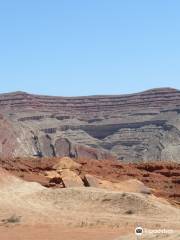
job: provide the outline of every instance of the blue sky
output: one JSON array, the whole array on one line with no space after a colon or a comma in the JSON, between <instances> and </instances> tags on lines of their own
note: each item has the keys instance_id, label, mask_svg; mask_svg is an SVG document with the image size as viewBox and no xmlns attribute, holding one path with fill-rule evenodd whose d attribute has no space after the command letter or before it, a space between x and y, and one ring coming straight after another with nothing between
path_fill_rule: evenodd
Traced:
<instances>
[{"instance_id":1,"label":"blue sky","mask_svg":"<svg viewBox=\"0 0 180 240\"><path fill-rule=\"evenodd\" d=\"M0 2L0 92L6 92L20 90L34 93L69 96L103 94L116 94L136 92L151 88L168 86L180 89L180 0L170 0L69 0L33 0L29 1L19 0L8 0Z\"/></svg>"}]
</instances>

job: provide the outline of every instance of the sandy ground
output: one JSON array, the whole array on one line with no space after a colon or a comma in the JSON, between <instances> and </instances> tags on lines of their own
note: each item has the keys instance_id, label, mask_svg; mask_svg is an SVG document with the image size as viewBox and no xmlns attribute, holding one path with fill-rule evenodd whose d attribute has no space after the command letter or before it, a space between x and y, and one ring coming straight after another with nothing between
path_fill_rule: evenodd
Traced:
<instances>
[{"instance_id":1,"label":"sandy ground","mask_svg":"<svg viewBox=\"0 0 180 240\"><path fill-rule=\"evenodd\" d=\"M113 240L117 238L121 235L124 234L123 230L116 230L104 228L96 228L92 229L84 228L75 228L67 227L69 228L59 225L48 225L41 226L43 225L31 226L21 226L20 224L20 226L0 227L0 239L5 240L34 240L36 239L41 240L39 239L46 240Z\"/></svg>"},{"instance_id":2,"label":"sandy ground","mask_svg":"<svg viewBox=\"0 0 180 240\"><path fill-rule=\"evenodd\" d=\"M130 228L120 228L116 229L108 228L86 228L88 227L82 228L67 227L60 225L38 225L34 226L22 225L16 225L12 226L0 226L0 239L5 240L36 240L34 239L43 240L141 240L139 239L146 240L180 240L180 231L175 230L173 233L167 234L145 234L138 238L136 236L134 233L134 229Z\"/></svg>"}]
</instances>

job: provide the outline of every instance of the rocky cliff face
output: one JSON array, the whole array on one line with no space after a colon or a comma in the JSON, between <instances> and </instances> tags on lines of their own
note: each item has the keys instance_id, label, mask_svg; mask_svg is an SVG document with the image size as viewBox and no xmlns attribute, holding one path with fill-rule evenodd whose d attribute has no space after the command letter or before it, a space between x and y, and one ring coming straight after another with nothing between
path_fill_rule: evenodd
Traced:
<instances>
[{"instance_id":1,"label":"rocky cliff face","mask_svg":"<svg viewBox=\"0 0 180 240\"><path fill-rule=\"evenodd\" d=\"M22 92L18 92L0 95L0 156L18 156L22 157L29 156L64 156L94 158L97 159L115 157L123 161L162 160L180 161L180 91L175 89L167 88L155 89L135 94L112 96L67 97L54 97L33 95Z\"/></svg>"}]
</instances>

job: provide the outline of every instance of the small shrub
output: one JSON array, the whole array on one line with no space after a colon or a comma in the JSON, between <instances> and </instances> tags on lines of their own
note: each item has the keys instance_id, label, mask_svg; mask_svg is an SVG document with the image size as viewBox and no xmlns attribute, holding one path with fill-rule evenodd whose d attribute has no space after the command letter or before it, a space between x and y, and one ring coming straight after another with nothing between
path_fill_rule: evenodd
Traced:
<instances>
[{"instance_id":1,"label":"small shrub","mask_svg":"<svg viewBox=\"0 0 180 240\"><path fill-rule=\"evenodd\" d=\"M4 221L7 223L19 223L21 218L21 216L20 216L13 215Z\"/></svg>"},{"instance_id":2,"label":"small shrub","mask_svg":"<svg viewBox=\"0 0 180 240\"><path fill-rule=\"evenodd\" d=\"M122 197L126 197L126 193L122 193Z\"/></svg>"},{"instance_id":3,"label":"small shrub","mask_svg":"<svg viewBox=\"0 0 180 240\"><path fill-rule=\"evenodd\" d=\"M130 209L131 210L128 210L124 213L130 215L134 214L134 211Z\"/></svg>"}]
</instances>

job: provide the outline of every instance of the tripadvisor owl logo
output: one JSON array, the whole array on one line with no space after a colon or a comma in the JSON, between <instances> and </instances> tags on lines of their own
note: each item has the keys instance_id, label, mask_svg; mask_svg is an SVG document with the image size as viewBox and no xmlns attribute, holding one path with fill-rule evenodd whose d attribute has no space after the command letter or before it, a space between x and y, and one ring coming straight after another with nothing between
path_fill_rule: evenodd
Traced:
<instances>
[{"instance_id":1,"label":"tripadvisor owl logo","mask_svg":"<svg viewBox=\"0 0 180 240\"><path fill-rule=\"evenodd\" d=\"M135 231L136 236L142 236L143 232L143 228L139 226L139 227L136 228Z\"/></svg>"}]
</instances>

